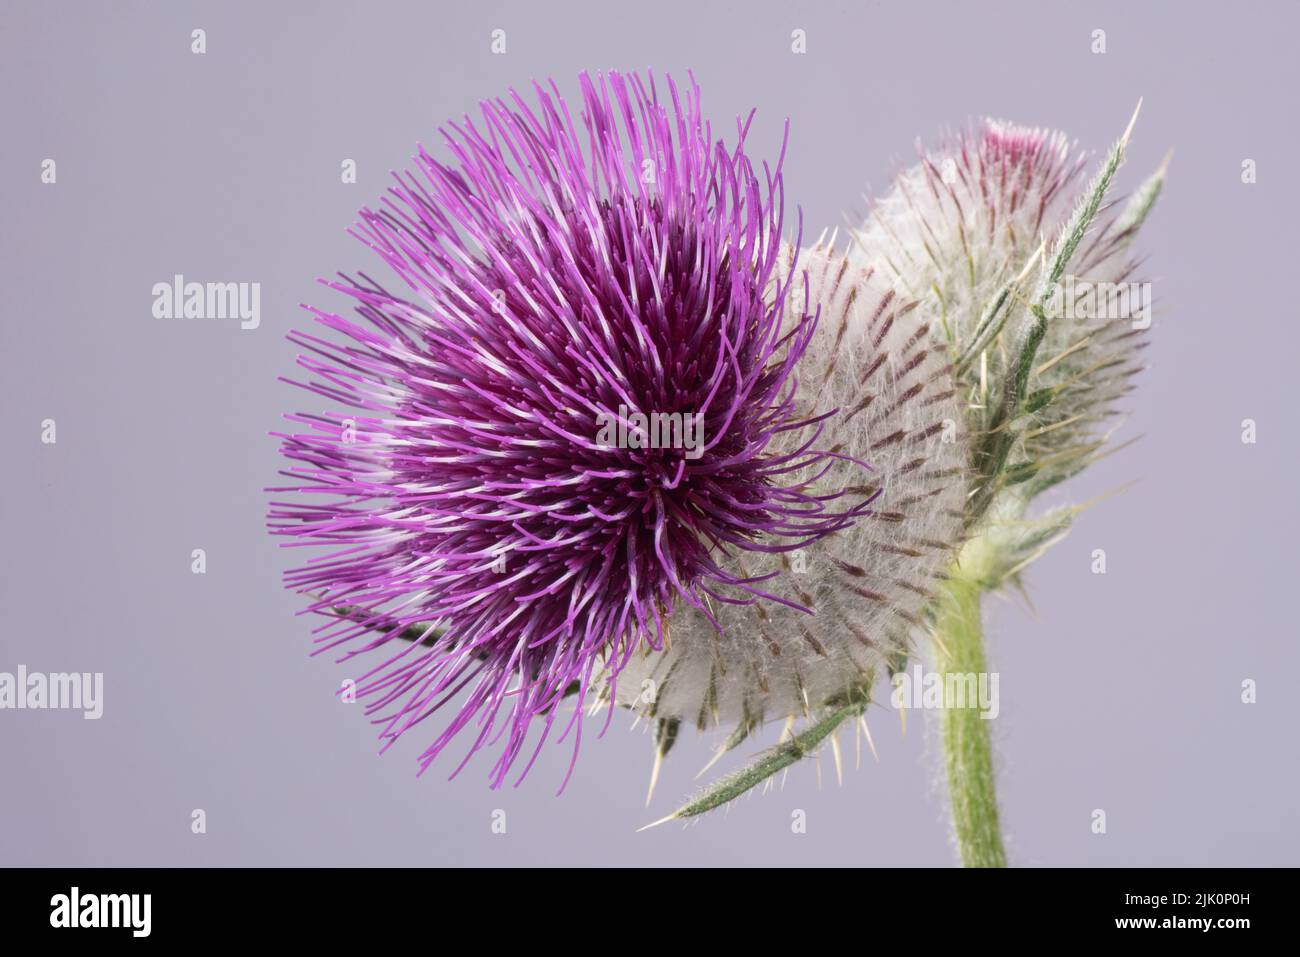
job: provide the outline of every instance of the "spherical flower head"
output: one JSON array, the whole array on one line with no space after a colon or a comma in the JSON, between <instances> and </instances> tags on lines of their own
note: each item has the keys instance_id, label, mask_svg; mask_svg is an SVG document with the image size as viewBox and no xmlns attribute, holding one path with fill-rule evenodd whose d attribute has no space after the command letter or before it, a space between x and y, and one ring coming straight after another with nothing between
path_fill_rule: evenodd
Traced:
<instances>
[{"instance_id":1,"label":"spherical flower head","mask_svg":"<svg viewBox=\"0 0 1300 957\"><path fill-rule=\"evenodd\" d=\"M908 649L936 583L960 544L968 452L949 357L911 301L897 295L872 269L854 266L846 254L821 241L797 259L788 248L777 277L786 288L788 315L819 312L818 328L800 363L798 404L805 411L829 412L827 438L842 455L827 468L801 475L816 494L845 498L867 511L852 525L792 553L736 556L737 575L775 574L767 586L781 601L743 605L719 603L708 616L686 605L673 616L671 648L647 651L623 669L613 693L616 702L651 717L734 728L743 735L768 720L805 716L833 703L866 699L877 676Z\"/></svg>"},{"instance_id":2,"label":"spherical flower head","mask_svg":"<svg viewBox=\"0 0 1300 957\"><path fill-rule=\"evenodd\" d=\"M941 319L941 329L953 350L968 342L985 304L1017 273L1038 248L1045 232L1054 231L1070 212L1084 165L1064 134L987 119L980 127L952 135L932 150L922 150L919 162L901 172L888 192L876 200L854 243L854 261L878 268L904 295L919 301L923 309Z\"/></svg>"},{"instance_id":3,"label":"spherical flower head","mask_svg":"<svg viewBox=\"0 0 1300 957\"><path fill-rule=\"evenodd\" d=\"M581 707L598 663L616 672L641 648L663 648L666 619L683 605L705 610L707 596L764 601L761 583L719 561L721 555L796 549L852 522L854 510L804 490L797 475L833 457L817 446L822 423L799 415L793 372L816 325L813 315L786 316L787 295L777 272L784 199L780 162L757 171L744 151L746 120L733 147L712 139L693 80L684 90L668 81L665 101L650 78L582 75L580 127L555 86L483 103L481 124L467 118L442 130L449 163L420 150L417 173L399 174L380 210L363 209L354 233L385 261L397 280L386 285L365 275L326 284L356 300L357 319L311 309L330 336L295 332L309 389L336 406L326 413L288 417L305 430L281 436L296 499L272 504L270 529L295 545L323 545L325 552L287 575L288 587L314 595L313 611L348 610L318 638L324 649L347 645L345 659L373 649L379 659L357 684L388 745L452 698L460 709L421 756L422 770L471 722L469 752L500 742L490 783L500 786L536 723L542 727L521 779L558 718L578 749ZM416 623L428 625L413 642L396 638ZM556 708L572 692L579 706Z\"/></svg>"},{"instance_id":4,"label":"spherical flower head","mask_svg":"<svg viewBox=\"0 0 1300 957\"><path fill-rule=\"evenodd\" d=\"M1001 337L976 345L991 304L1022 275L1025 281L1012 292L1017 314L1035 293L1034 283L1043 261L1050 261L1064 239L1062 232L1087 186L1082 177L1086 159L1063 133L988 119L921 154L920 162L900 174L891 190L876 202L855 239L855 262L876 265L904 294L916 297L956 359L969 358L961 376L972 432L985 429L990 393L1014 375L1013 321ZM1101 298L1105 309L1072 307L1062 308L1059 294L1049 304L1050 320L1030 376L1024 414L1010 425L1019 436L1010 475L1035 477L1029 492L1070 475L1093 447L1099 423L1115 413L1115 402L1131 388L1130 379L1140 368L1139 353L1145 344L1142 292L1134 281L1135 262L1127 253L1136 225L1109 213L1069 258L1063 283L1070 290L1118 290Z\"/></svg>"}]
</instances>

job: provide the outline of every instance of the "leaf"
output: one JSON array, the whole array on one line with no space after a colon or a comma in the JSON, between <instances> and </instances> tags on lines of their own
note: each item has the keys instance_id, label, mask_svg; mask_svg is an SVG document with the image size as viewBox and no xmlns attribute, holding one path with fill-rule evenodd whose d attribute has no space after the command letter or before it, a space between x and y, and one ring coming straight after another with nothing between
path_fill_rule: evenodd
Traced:
<instances>
[{"instance_id":1,"label":"leaf","mask_svg":"<svg viewBox=\"0 0 1300 957\"><path fill-rule=\"evenodd\" d=\"M728 803L766 781L780 771L815 752L818 746L845 721L863 714L870 701L866 693L824 713L822 717L804 731L761 753L751 764L723 778L706 788L671 814L639 829L643 830L674 820L698 816Z\"/></svg>"}]
</instances>

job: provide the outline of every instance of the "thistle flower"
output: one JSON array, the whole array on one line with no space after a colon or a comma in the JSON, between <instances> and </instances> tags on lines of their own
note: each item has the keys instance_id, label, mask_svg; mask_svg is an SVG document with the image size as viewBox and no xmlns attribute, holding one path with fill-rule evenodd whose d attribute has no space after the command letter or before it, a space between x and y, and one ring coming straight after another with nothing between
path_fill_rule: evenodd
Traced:
<instances>
[{"instance_id":1,"label":"thistle flower","mask_svg":"<svg viewBox=\"0 0 1300 957\"><path fill-rule=\"evenodd\" d=\"M856 236L856 262L880 265L890 280L917 297L952 351L972 437L972 483L965 510L967 540L942 586L934 610L934 670L948 675L986 672L979 610L983 592L1020 582L1020 572L1065 535L1081 507L1068 506L1026 519L1027 506L1039 492L1075 474L1096 459L1108 436L1101 431L1136 372L1150 322L1149 284L1134 281L1129 245L1154 204L1164 179L1164 166L1145 182L1118 215L1107 206L1107 193L1124 157L1138 113L1085 188L1076 185L1084 164L1063 135L994 121L958 136L904 172ZM947 700L941 718L954 833L963 861L970 866L1004 866L989 729L980 716Z\"/></svg>"},{"instance_id":2,"label":"thistle flower","mask_svg":"<svg viewBox=\"0 0 1300 957\"><path fill-rule=\"evenodd\" d=\"M1101 201L1122 152L1118 150L1087 190L1080 182L1085 159L1063 134L986 119L979 129L962 132L934 150L923 152L919 163L902 173L855 237L855 262L875 265L906 294L919 298L952 352L968 403L971 432L987 435L1000 430L1004 445L978 452L976 465L985 482L970 499L974 513L982 511L999 491L1026 482L1016 494L1023 501L1080 470L1100 448L1099 430L1139 369L1149 318L1149 286L1136 281L1128 247L1160 187L1163 171L1142 187L1128 208L1085 235L1098 209L1086 210L1086 199ZM1022 370L1021 328L1012 320L1027 305L1042 312L1041 341L1028 351L1029 367ZM1023 376L1016 414L1006 423L997 421L998 401Z\"/></svg>"},{"instance_id":3,"label":"thistle flower","mask_svg":"<svg viewBox=\"0 0 1300 957\"><path fill-rule=\"evenodd\" d=\"M325 553L285 576L288 587L314 595L309 612L346 609L317 638L322 650L347 647L343 660L370 651L378 657L356 687L381 729L384 746L462 694L460 709L420 757L421 771L471 722L469 754L504 739L489 780L499 787L523 749L535 717L542 729L523 778L557 719L559 699L576 692L579 705L562 724L578 752L581 707L598 665L616 675L639 651L664 647L667 618L686 607L705 620L708 603L767 601L762 579L728 556L789 552L851 523L856 509L805 489L804 477L842 461L818 446L824 423L794 405L794 371L816 326L813 315L786 315L790 264L778 268L784 197L780 161L758 174L744 149L749 120L739 123L734 147L714 142L694 83L662 100L652 79L614 74L581 78L584 153L577 127L556 87L482 103L482 126L467 117L442 131L450 165L420 149L418 174L397 175L381 210L364 209L353 232L397 274L394 289L364 275L325 284L355 299L359 320L310 309L332 338L299 331L289 338L308 352L298 362L313 378L301 385L343 409L287 417L305 430L281 436L296 499L271 504L270 529L294 545L323 546ZM665 448L646 433L645 416L695 416L697 443ZM623 447L602 437L611 422L628 438Z\"/></svg>"},{"instance_id":4,"label":"thistle flower","mask_svg":"<svg viewBox=\"0 0 1300 957\"><path fill-rule=\"evenodd\" d=\"M737 728L722 749L733 747L771 708L805 713L809 724L655 823L702 814L742 795L830 741L841 724L864 714L877 668L898 661L906 635L886 613L931 631L935 671L943 675L985 673L979 606L982 593L1019 580L1018 573L1064 534L1080 507L1065 507L1031 520L1023 514L1034 495L1086 466L1106 439L1097 429L1129 387L1150 318L1148 286L1131 281L1134 265L1126 250L1162 188L1163 166L1116 216L1104 204L1125 152L1132 122L1085 189L1077 185L1083 162L1062 134L987 121L980 130L962 133L904 173L863 226L843 267L819 264L820 249L806 258L809 303L821 299L831 316L880 299L861 288L842 300L841 279L864 277L913 299L915 336L904 341L891 390L902 400L919 395L907 377L914 372L933 384L954 374L957 385L931 397L963 420L968 438L918 476L906 454L881 463L909 507L927 500L935 509L917 511L917 524L928 522L927 540L961 545L946 567L913 547L901 553L915 560L884 572L872 523L864 520L814 545L820 574L801 585L796 574L782 580L820 614L813 628L763 606L740 611L752 636L746 643L713 640L685 608L678 616L686 639L646 658L654 698L623 702L661 717L657 742L661 758L682 720L735 719ZM981 715L946 697L941 719L955 835L966 864L1003 866L989 731ZM833 335L823 326L804 358L805 365L874 362L870 347L891 345L850 319ZM854 414L856 375L839 384L833 374L803 380ZM899 590L892 596L843 588L847 563L857 567L853 578L884 574ZM770 630L801 649L802 658L775 666L764 660L762 644ZM838 417L831 426L855 456L868 457L888 442L855 440L857 425ZM876 657L863 660L851 640L863 622L893 639L885 645L869 634ZM927 375L906 357L947 350L944 369ZM917 412L915 399L876 404L877 410ZM927 435L923 422L906 425L897 435ZM1090 295L1079 308L1075 278ZM833 469L818 479L835 484Z\"/></svg>"},{"instance_id":5,"label":"thistle flower","mask_svg":"<svg viewBox=\"0 0 1300 957\"><path fill-rule=\"evenodd\" d=\"M950 561L961 536L967 460L960 406L945 345L935 342L927 322L869 268L855 267L845 253L833 250L833 237L803 254L799 268L792 248L783 255L776 287L786 287L787 316L819 312L819 326L800 363L798 402L805 415L831 409L827 437L845 457L815 474L805 469L801 476L818 495L847 496L869 508L857 522L794 553L741 555L733 565L738 576L776 575L768 587L786 603L720 604L710 617L695 607L682 606L673 618L671 648L634 657L620 673L617 702L663 722L691 721L703 729L718 724L734 729L726 747L735 747L752 729L771 719L806 717L846 702L866 701L877 673L906 650L911 632L921 624L935 578ZM870 464L865 475L856 462Z\"/></svg>"}]
</instances>

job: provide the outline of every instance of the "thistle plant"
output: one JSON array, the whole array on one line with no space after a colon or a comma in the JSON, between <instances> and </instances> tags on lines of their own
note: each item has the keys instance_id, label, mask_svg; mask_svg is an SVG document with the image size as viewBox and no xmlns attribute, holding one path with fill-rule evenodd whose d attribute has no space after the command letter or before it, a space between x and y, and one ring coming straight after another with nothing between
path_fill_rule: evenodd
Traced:
<instances>
[{"instance_id":1,"label":"thistle plant","mask_svg":"<svg viewBox=\"0 0 1300 957\"><path fill-rule=\"evenodd\" d=\"M416 173L399 174L380 210L364 209L353 231L395 275L388 285L365 274L325 284L355 301L355 319L311 307L321 331L293 333L307 390L333 404L324 412L287 416L301 431L281 434L290 482L270 510L270 530L293 546L317 546L313 560L287 573L286 584L311 598L306 611L326 615L317 643L371 660L355 688L387 746L454 699L460 709L420 756L422 770L464 730L469 752L501 742L490 780L497 787L522 756L521 778L558 722L578 753L581 707L599 674L614 689L623 666L645 650L665 648L671 617L685 608L708 620L712 601L747 604L766 599L765 574L750 574L736 556L788 553L850 524L863 505L809 489L805 476L832 468L866 469L821 444L824 415L795 404L795 371L816 326L815 315L787 313L793 264L780 259L784 221L781 161L758 169L745 153L746 120L731 147L714 138L701 113L699 89L612 73L582 80L581 128L554 87L483 103L481 124L468 118L443 130L447 164L421 149ZM646 434L646 416L690 417L696 442L663 445ZM602 436L612 423L629 439L621 445ZM578 709L556 708L573 693Z\"/></svg>"},{"instance_id":2,"label":"thistle plant","mask_svg":"<svg viewBox=\"0 0 1300 957\"><path fill-rule=\"evenodd\" d=\"M849 263L877 276L911 300L935 347L947 350L962 423L963 483L954 557L922 610L935 670L942 676L986 674L980 611L982 594L1002 588L1023 589L1023 571L1065 535L1083 506L1072 504L1033 514L1032 500L1115 449L1107 444L1123 396L1131 390L1150 324L1149 284L1136 280L1131 245L1163 186L1164 165L1119 208L1110 199L1112 183L1124 157L1133 123L1107 154L1090 182L1083 183L1087 160L1059 133L988 120L920 156L853 232ZM971 867L1006 864L998 814L990 728L976 709L959 705L948 682L941 720L954 835L962 861ZM865 708L866 693L850 708L843 699L828 699L800 734L790 734L752 764L712 785L664 820L690 816L721 806L813 752ZM859 533L857 525L818 544L829 552ZM917 648L893 648L893 662ZM823 575L808 588L824 587L830 578Z\"/></svg>"},{"instance_id":3,"label":"thistle plant","mask_svg":"<svg viewBox=\"0 0 1300 957\"><path fill-rule=\"evenodd\" d=\"M722 733L715 762L772 722L785 723L779 741L657 822L697 816L728 804L829 744L840 767L839 730L863 721L882 684L924 655L942 676L987 673L980 612L985 592L1022 587L1025 569L1068 532L1082 505L1035 511L1034 500L1118 447L1108 442L1146 345L1151 303L1130 248L1164 184L1163 166L1121 206L1110 197L1133 123L1087 179L1087 158L1061 133L987 120L922 152L856 228L801 249L801 225L785 223L782 157L757 167L744 148L752 116L738 120L733 144L714 138L695 86L614 73L582 78L579 123L554 86L482 104L481 116L443 129L445 161L422 149L377 210L363 209L353 231L396 276L387 287L364 273L324 283L354 301L355 318L311 307L320 330L294 333L308 390L331 408L287 417L298 430L278 434L289 465L269 514L272 534L319 552L285 579L325 621L317 630L318 649L369 662L356 686L387 747L453 701L456 712L419 757L421 772L464 731L467 755L499 744L490 785L522 780L551 733L579 748L585 714L628 709L654 729L654 779L685 727ZM948 696L941 719L955 842L965 865L1005 865L988 722ZM664 443L660 418L693 426Z\"/></svg>"},{"instance_id":4,"label":"thistle plant","mask_svg":"<svg viewBox=\"0 0 1300 957\"><path fill-rule=\"evenodd\" d=\"M980 596L1005 586L1021 588L1024 569L1067 533L1081 506L1064 506L1031 516L1030 503L1038 496L1103 456L1120 399L1132 389L1151 322L1149 284L1136 280L1130 244L1149 213L1164 182L1163 165L1117 213L1108 198L1137 118L1137 113L1087 185L1075 186L1086 166L1062 134L990 120L929 154L903 175L854 238L859 259L881 264L899 286L922 297L954 355L972 437L972 484L966 507L967 542L953 565L934 612L933 655L939 673L984 673L987 669L981 634ZM1006 864L998 817L989 729L976 712L946 704L942 722L954 836L963 861L972 867Z\"/></svg>"}]
</instances>

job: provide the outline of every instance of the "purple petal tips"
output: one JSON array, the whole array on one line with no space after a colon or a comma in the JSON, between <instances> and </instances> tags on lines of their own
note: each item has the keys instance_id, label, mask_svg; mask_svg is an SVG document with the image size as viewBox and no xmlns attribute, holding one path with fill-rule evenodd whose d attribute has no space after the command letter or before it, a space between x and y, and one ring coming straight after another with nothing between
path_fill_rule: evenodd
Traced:
<instances>
[{"instance_id":1,"label":"purple petal tips","mask_svg":"<svg viewBox=\"0 0 1300 957\"><path fill-rule=\"evenodd\" d=\"M735 551L789 552L850 524L858 513L808 489L806 476L836 455L818 449L824 418L796 408L794 370L817 324L815 315L786 316L791 263L779 263L784 197L780 160L757 171L743 148L749 120L739 123L734 147L713 140L693 81L682 91L668 79L666 101L650 76L612 74L581 77L582 111L577 125L555 86L482 103L480 123L467 118L442 130L445 162L420 149L415 173L399 174L379 210L363 209L352 233L383 259L398 279L386 286L364 274L325 284L355 299L355 319L311 308L324 333L294 332L308 380L298 384L331 403L327 412L287 416L300 431L280 435L292 500L271 503L268 526L289 545L322 547L310 562L285 574L287 587L314 597L308 610L332 615L316 639L322 649L344 648L343 661L373 650L376 662L358 679L356 692L381 728L384 747L455 698L459 709L419 758L422 771L469 724L469 752L500 744L490 782L498 787L521 755L535 718L541 729L521 780L558 719L578 750L583 700L602 666L617 672L638 650L663 648L668 617L683 603L709 616L706 595L739 603L765 598L760 582L725 572ZM424 641L394 640L414 623L429 623ZM556 707L569 692L578 695L573 711Z\"/></svg>"}]
</instances>

